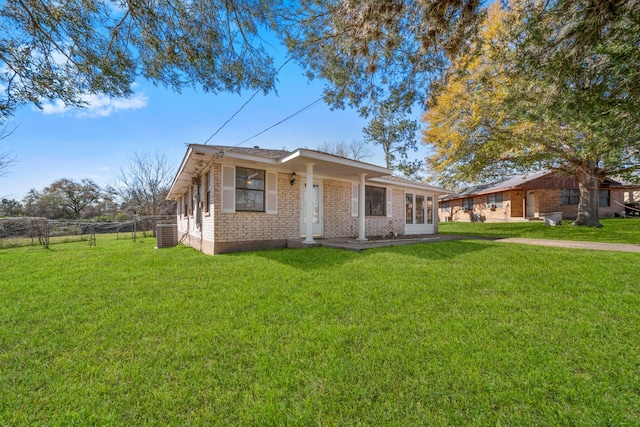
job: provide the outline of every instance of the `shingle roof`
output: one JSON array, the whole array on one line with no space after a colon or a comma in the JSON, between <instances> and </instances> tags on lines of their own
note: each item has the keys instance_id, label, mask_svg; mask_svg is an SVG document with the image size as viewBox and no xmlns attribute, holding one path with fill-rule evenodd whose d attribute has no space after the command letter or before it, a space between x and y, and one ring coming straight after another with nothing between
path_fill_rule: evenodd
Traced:
<instances>
[{"instance_id":1,"label":"shingle roof","mask_svg":"<svg viewBox=\"0 0 640 427\"><path fill-rule=\"evenodd\" d=\"M267 158L276 159L281 158L291 153L291 152L286 150L266 149L260 148L256 146L252 147L234 147L224 146L210 145L209 147L223 151L229 151L239 153Z\"/></svg>"},{"instance_id":2,"label":"shingle roof","mask_svg":"<svg viewBox=\"0 0 640 427\"><path fill-rule=\"evenodd\" d=\"M527 175L520 175L477 185L460 192L443 197L440 199L453 199L471 196L474 195L484 194L503 191L509 189L516 188L526 183L551 173L549 170L545 170Z\"/></svg>"}]
</instances>

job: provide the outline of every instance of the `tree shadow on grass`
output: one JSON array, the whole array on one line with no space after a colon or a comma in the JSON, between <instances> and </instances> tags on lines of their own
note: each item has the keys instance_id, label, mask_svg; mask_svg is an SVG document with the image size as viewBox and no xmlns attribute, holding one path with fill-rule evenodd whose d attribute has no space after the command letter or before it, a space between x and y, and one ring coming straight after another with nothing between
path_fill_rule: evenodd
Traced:
<instances>
[{"instance_id":1,"label":"tree shadow on grass","mask_svg":"<svg viewBox=\"0 0 640 427\"><path fill-rule=\"evenodd\" d=\"M384 254L397 257L406 257L409 263L413 257L417 261L432 260L436 261L453 260L458 256L487 249L493 245L491 242L478 240L454 240L456 241L433 242L426 242L396 246L372 248L357 252L348 250L319 247L304 249L285 249L260 251L252 253L256 256L294 268L305 271L328 269L337 267L343 264Z\"/></svg>"}]
</instances>

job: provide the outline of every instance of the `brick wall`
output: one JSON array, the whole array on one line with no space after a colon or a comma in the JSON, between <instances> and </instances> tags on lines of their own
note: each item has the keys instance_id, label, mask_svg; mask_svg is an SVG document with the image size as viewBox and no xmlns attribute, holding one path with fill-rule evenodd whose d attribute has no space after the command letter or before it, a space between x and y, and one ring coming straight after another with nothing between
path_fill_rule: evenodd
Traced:
<instances>
[{"instance_id":1,"label":"brick wall","mask_svg":"<svg viewBox=\"0 0 640 427\"><path fill-rule=\"evenodd\" d=\"M352 183L348 182L332 180L324 180L324 230L326 238L343 237L358 237L359 230L358 217L352 215L351 210L352 202L351 198L352 190ZM399 234L404 234L404 191L400 189L392 189L392 217L382 216L365 216L365 236L375 236L388 235L392 232Z\"/></svg>"},{"instance_id":2,"label":"brick wall","mask_svg":"<svg viewBox=\"0 0 640 427\"><path fill-rule=\"evenodd\" d=\"M324 220L324 237L329 238L351 236L357 235L358 231L357 221L351 215L351 198L352 184L348 182L333 180L323 180L323 186Z\"/></svg>"},{"instance_id":3,"label":"brick wall","mask_svg":"<svg viewBox=\"0 0 640 427\"><path fill-rule=\"evenodd\" d=\"M290 185L290 175L285 173L278 173L277 214L269 214L262 212L243 212L225 213L221 212L221 182L220 165L216 164L214 176L214 204L213 213L216 217L215 232L216 242L235 242L251 240L270 240L295 238L299 237L299 201L300 179L294 185Z\"/></svg>"}]
</instances>

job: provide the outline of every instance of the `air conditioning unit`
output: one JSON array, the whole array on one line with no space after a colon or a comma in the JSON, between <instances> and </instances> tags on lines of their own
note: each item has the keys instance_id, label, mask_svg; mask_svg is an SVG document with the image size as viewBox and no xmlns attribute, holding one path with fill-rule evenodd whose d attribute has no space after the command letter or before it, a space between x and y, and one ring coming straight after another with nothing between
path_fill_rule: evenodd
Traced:
<instances>
[{"instance_id":1,"label":"air conditioning unit","mask_svg":"<svg viewBox=\"0 0 640 427\"><path fill-rule=\"evenodd\" d=\"M158 224L156 228L157 244L157 248L175 247L178 243L177 228L177 224Z\"/></svg>"}]
</instances>

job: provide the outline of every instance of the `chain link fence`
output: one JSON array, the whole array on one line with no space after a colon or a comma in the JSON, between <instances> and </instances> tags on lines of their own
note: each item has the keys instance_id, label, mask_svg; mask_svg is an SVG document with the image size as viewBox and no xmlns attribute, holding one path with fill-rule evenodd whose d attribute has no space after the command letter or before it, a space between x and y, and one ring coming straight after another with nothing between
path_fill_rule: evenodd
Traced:
<instances>
[{"instance_id":1,"label":"chain link fence","mask_svg":"<svg viewBox=\"0 0 640 427\"><path fill-rule=\"evenodd\" d=\"M150 216L138 217L124 221L92 221L70 220L52 220L44 218L26 217L0 218L0 248L41 245L47 247L52 244L80 241L88 241L91 245L95 245L95 234L116 234L116 238L126 239L130 238L134 240L139 236L145 237L154 235L157 224L176 224L175 214L166 216Z\"/></svg>"}]
</instances>

